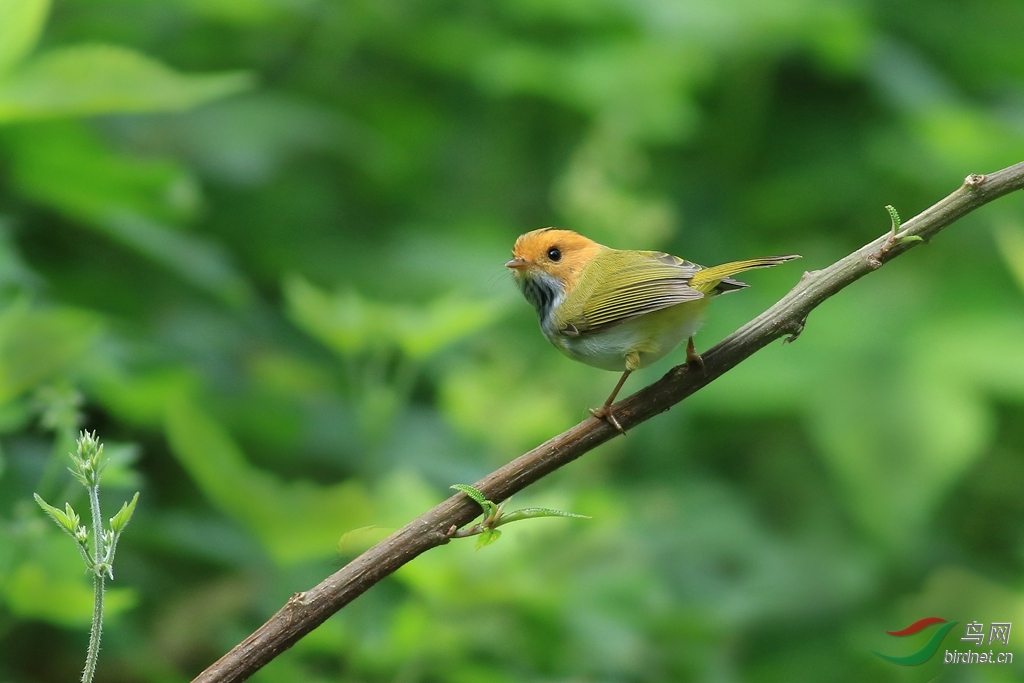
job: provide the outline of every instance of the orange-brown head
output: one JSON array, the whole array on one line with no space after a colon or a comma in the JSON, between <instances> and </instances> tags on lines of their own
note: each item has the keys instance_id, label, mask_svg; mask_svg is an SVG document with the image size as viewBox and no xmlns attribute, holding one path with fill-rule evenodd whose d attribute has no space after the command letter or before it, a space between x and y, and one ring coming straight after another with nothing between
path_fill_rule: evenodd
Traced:
<instances>
[{"instance_id":1,"label":"orange-brown head","mask_svg":"<svg viewBox=\"0 0 1024 683\"><path fill-rule=\"evenodd\" d=\"M513 273L525 296L536 309L543 324L552 310L575 286L584 267L605 247L573 231L548 227L532 231L519 236L513 248L513 259L505 264Z\"/></svg>"},{"instance_id":2,"label":"orange-brown head","mask_svg":"<svg viewBox=\"0 0 1024 683\"><path fill-rule=\"evenodd\" d=\"M519 236L513 248L513 259L507 262L506 266L512 270L517 280L544 274L559 281L563 287L570 289L574 286L582 269L605 247L573 231L549 227L532 231Z\"/></svg>"}]
</instances>

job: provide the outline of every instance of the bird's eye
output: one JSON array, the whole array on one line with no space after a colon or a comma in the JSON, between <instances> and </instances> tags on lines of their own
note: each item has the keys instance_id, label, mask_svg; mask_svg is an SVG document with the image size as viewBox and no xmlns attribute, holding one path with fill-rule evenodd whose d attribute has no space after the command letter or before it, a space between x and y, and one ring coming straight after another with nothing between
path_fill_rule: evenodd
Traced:
<instances>
[{"instance_id":1,"label":"bird's eye","mask_svg":"<svg viewBox=\"0 0 1024 683\"><path fill-rule=\"evenodd\" d=\"M547 252L547 256L549 260L556 262L560 260L562 255L560 250L556 247L551 247Z\"/></svg>"}]
</instances>

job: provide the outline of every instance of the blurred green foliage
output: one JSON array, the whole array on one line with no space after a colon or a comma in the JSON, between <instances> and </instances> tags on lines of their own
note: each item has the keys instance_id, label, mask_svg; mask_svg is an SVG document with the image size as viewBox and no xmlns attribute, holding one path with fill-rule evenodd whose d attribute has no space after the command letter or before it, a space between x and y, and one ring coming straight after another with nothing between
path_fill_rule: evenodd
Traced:
<instances>
[{"instance_id":1,"label":"blurred green foliage","mask_svg":"<svg viewBox=\"0 0 1024 683\"><path fill-rule=\"evenodd\" d=\"M449 493L586 416L616 378L566 360L548 345L502 267L516 235L542 225L568 226L615 247L665 249L702 263L797 251L804 262L751 275L752 289L716 302L697 348L706 348L784 293L805 269L819 268L889 229L888 203L907 219L951 190L966 176L1024 160L1024 6L1015 0L873 2L800 0L707 2L687 0L499 0L493 3L285 0L0 0L0 681L68 681L77 674L89 617L89 584L73 548L37 510L31 494L78 503L62 464L80 426L99 430L113 458L104 480L114 507L137 487L143 492L112 583L100 680L184 682L244 637L286 600ZM899 668L870 654L919 648L884 635L919 618L1024 622L1024 197L1006 197L824 304L795 345L773 345L682 405L555 474L516 501L592 514L593 521L545 520L510 527L499 542L477 552L464 540L426 554L381 583L257 675L255 681L832 681L1019 680L1024 665ZM659 377L680 355L632 377L627 390Z\"/></svg>"}]
</instances>

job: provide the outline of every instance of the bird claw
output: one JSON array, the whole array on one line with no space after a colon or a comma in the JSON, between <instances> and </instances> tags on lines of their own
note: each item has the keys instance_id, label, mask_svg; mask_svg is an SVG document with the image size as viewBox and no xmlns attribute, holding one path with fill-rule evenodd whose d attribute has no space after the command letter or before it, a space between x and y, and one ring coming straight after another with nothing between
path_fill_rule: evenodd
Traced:
<instances>
[{"instance_id":1,"label":"bird claw","mask_svg":"<svg viewBox=\"0 0 1024 683\"><path fill-rule=\"evenodd\" d=\"M606 421L620 433L625 435L625 431L615 416L610 406L606 405L596 409L592 408L588 409L592 416L600 420Z\"/></svg>"}]
</instances>

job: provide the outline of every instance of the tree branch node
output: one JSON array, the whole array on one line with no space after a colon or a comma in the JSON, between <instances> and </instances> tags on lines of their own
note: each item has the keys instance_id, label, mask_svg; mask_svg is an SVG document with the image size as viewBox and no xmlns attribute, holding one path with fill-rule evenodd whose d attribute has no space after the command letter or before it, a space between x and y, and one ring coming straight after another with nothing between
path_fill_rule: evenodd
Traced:
<instances>
[{"instance_id":1,"label":"tree branch node","mask_svg":"<svg viewBox=\"0 0 1024 683\"><path fill-rule=\"evenodd\" d=\"M783 344L789 344L795 342L800 337L806 326L808 316L805 315L801 318L784 326L783 330L790 334L783 340Z\"/></svg>"},{"instance_id":2,"label":"tree branch node","mask_svg":"<svg viewBox=\"0 0 1024 683\"><path fill-rule=\"evenodd\" d=\"M969 188L974 188L979 186L985 182L987 178L987 176L983 174L970 174L965 178L964 185Z\"/></svg>"}]
</instances>

